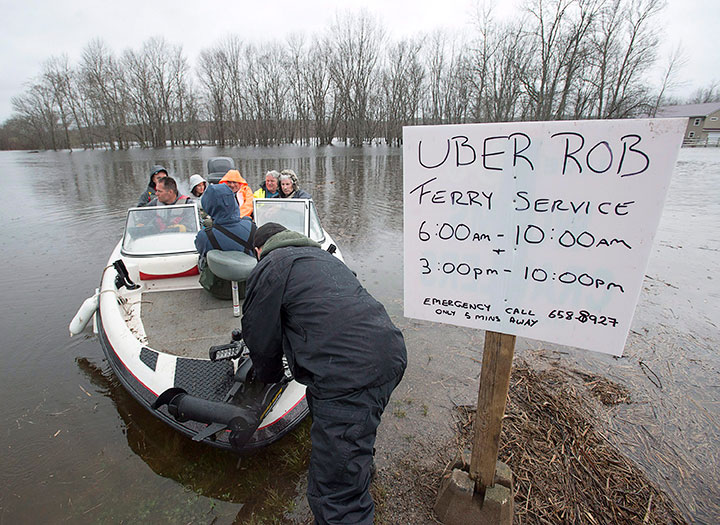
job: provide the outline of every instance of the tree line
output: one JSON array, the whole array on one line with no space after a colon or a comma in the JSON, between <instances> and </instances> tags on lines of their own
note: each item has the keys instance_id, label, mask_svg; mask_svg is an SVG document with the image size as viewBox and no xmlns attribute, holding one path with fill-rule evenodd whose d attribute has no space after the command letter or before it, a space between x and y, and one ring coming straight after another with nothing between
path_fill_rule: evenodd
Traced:
<instances>
[{"instance_id":1,"label":"tree line","mask_svg":"<svg viewBox=\"0 0 720 525\"><path fill-rule=\"evenodd\" d=\"M490 10L477 10L472 33L461 37L438 31L429 35L391 40L382 24L366 12L337 14L333 23L320 35L295 34L285 40L253 44L232 35L201 51L193 67L181 48L161 38L151 38L139 47L116 54L101 40L90 41L75 65L66 56L52 57L45 62L42 73L12 100L14 115L0 128L0 148L63 149L74 147L123 149L134 146L155 147L212 144L220 146L295 143L327 145L337 138L353 146L375 141L400 145L403 125L532 120L625 118L654 113L674 79L682 58L676 53L666 62L663 85L652 87L647 77L659 63L659 29L655 23L663 7L663 0L527 0L515 19L498 23Z\"/></svg>"}]
</instances>

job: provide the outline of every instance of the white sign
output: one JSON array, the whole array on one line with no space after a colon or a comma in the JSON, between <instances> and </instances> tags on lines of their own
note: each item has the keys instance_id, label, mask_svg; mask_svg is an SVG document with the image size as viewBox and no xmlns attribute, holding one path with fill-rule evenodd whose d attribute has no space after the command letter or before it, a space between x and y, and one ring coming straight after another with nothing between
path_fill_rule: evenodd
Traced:
<instances>
[{"instance_id":1,"label":"white sign","mask_svg":"<svg viewBox=\"0 0 720 525\"><path fill-rule=\"evenodd\" d=\"M684 119L569 121L404 127L404 264L405 316L517 335L621 356L639 295L653 240L686 124Z\"/></svg>"}]
</instances>

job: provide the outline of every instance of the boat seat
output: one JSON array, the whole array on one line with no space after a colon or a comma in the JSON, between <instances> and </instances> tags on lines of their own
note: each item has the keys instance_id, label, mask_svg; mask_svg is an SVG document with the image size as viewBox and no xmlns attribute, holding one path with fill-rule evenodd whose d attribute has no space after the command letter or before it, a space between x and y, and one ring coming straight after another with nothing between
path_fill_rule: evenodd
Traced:
<instances>
[{"instance_id":1,"label":"boat seat","mask_svg":"<svg viewBox=\"0 0 720 525\"><path fill-rule=\"evenodd\" d=\"M240 298L245 296L245 282L253 269L257 265L257 260L253 257L243 252L235 251L209 250L206 256L208 265L213 274L220 278L231 282L232 288L233 314L236 318L240 316Z\"/></svg>"},{"instance_id":2,"label":"boat seat","mask_svg":"<svg viewBox=\"0 0 720 525\"><path fill-rule=\"evenodd\" d=\"M211 271L217 276L228 281L242 282L247 280L252 270L257 264L256 258L239 251L211 250L207 252L207 262Z\"/></svg>"}]
</instances>

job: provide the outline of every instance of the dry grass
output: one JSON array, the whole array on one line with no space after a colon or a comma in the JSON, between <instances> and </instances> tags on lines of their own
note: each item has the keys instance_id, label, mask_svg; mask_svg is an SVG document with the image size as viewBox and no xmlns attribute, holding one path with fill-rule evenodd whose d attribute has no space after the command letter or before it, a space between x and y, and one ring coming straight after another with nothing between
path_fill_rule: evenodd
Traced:
<instances>
[{"instance_id":1,"label":"dry grass","mask_svg":"<svg viewBox=\"0 0 720 525\"><path fill-rule=\"evenodd\" d=\"M653 486L642 472L606 440L598 428L591 396L606 405L630 402L628 390L605 379L572 370L554 368L537 372L519 361L513 369L508 402L501 438L499 459L510 466L514 479L515 524L575 523L654 524L680 524L686 521L665 494ZM458 444L461 450L471 446L475 407L458 407L456 411L458 427Z\"/></svg>"}]
</instances>

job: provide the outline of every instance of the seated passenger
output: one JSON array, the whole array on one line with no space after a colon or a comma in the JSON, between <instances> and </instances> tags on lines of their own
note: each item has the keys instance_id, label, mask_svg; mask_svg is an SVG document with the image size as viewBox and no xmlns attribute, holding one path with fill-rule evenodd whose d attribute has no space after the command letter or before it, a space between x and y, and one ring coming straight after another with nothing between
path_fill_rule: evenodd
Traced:
<instances>
[{"instance_id":1,"label":"seated passenger","mask_svg":"<svg viewBox=\"0 0 720 525\"><path fill-rule=\"evenodd\" d=\"M297 176L293 170L289 169L286 169L281 172L279 179L280 183L280 198L310 199L312 198L309 193L299 188L299 182Z\"/></svg>"},{"instance_id":2,"label":"seated passenger","mask_svg":"<svg viewBox=\"0 0 720 525\"><path fill-rule=\"evenodd\" d=\"M169 207L176 204L186 204L192 202L191 198L185 195L179 196L176 181L170 176L159 179L156 185L156 197L147 204L147 207ZM159 232L169 228L174 228L181 232L186 231L188 227L194 227L194 224L182 224L182 222L189 220L187 214L169 209L157 213L155 220Z\"/></svg>"},{"instance_id":3,"label":"seated passenger","mask_svg":"<svg viewBox=\"0 0 720 525\"><path fill-rule=\"evenodd\" d=\"M146 205L156 197L156 185L159 179L168 176L168 172L163 166L155 165L152 169L147 189L140 195L137 206L141 207Z\"/></svg>"},{"instance_id":4,"label":"seated passenger","mask_svg":"<svg viewBox=\"0 0 720 525\"><path fill-rule=\"evenodd\" d=\"M201 197L208 185L208 182L200 174L193 174L189 180L189 185L200 215L200 220L204 227L208 227L212 225L212 221L207 213L203 208L201 202Z\"/></svg>"},{"instance_id":5,"label":"seated passenger","mask_svg":"<svg viewBox=\"0 0 720 525\"><path fill-rule=\"evenodd\" d=\"M168 176L160 178L156 185L156 197L147 203L148 206L165 206L177 204L185 204L192 202L190 197L178 194L178 189L176 181L172 178Z\"/></svg>"},{"instance_id":6,"label":"seated passenger","mask_svg":"<svg viewBox=\"0 0 720 525\"><path fill-rule=\"evenodd\" d=\"M238 170L229 170L218 183L225 184L231 189L235 196L241 217L251 216L253 212L253 193L248 184Z\"/></svg>"},{"instance_id":7,"label":"seated passenger","mask_svg":"<svg viewBox=\"0 0 720 525\"><path fill-rule=\"evenodd\" d=\"M206 257L208 252L213 249L241 251L249 255L254 256L252 245L256 226L249 217L241 217L234 194L229 186L225 184L218 184L208 186L201 199L203 207L211 217L214 225L198 232L195 241L195 245L199 255L198 266L201 273L200 284L213 295L222 299L230 299L232 294L229 282L219 278L212 273L207 265Z\"/></svg>"},{"instance_id":8,"label":"seated passenger","mask_svg":"<svg viewBox=\"0 0 720 525\"><path fill-rule=\"evenodd\" d=\"M199 200L202 195L207 187L207 182L202 176L198 174L194 174L189 178L189 183L191 190L191 194Z\"/></svg>"},{"instance_id":9,"label":"seated passenger","mask_svg":"<svg viewBox=\"0 0 720 525\"><path fill-rule=\"evenodd\" d=\"M209 250L213 249L241 251L253 256L252 241L256 226L249 217L241 217L232 190L225 184L209 185L201 199L203 207L213 220L213 226L200 231L196 236L195 245L200 257L201 271L204 266L204 258Z\"/></svg>"},{"instance_id":10,"label":"seated passenger","mask_svg":"<svg viewBox=\"0 0 720 525\"><path fill-rule=\"evenodd\" d=\"M278 179L280 175L276 170L266 172L265 181L261 186L254 194L254 198L272 198L279 197L279 190Z\"/></svg>"}]
</instances>

